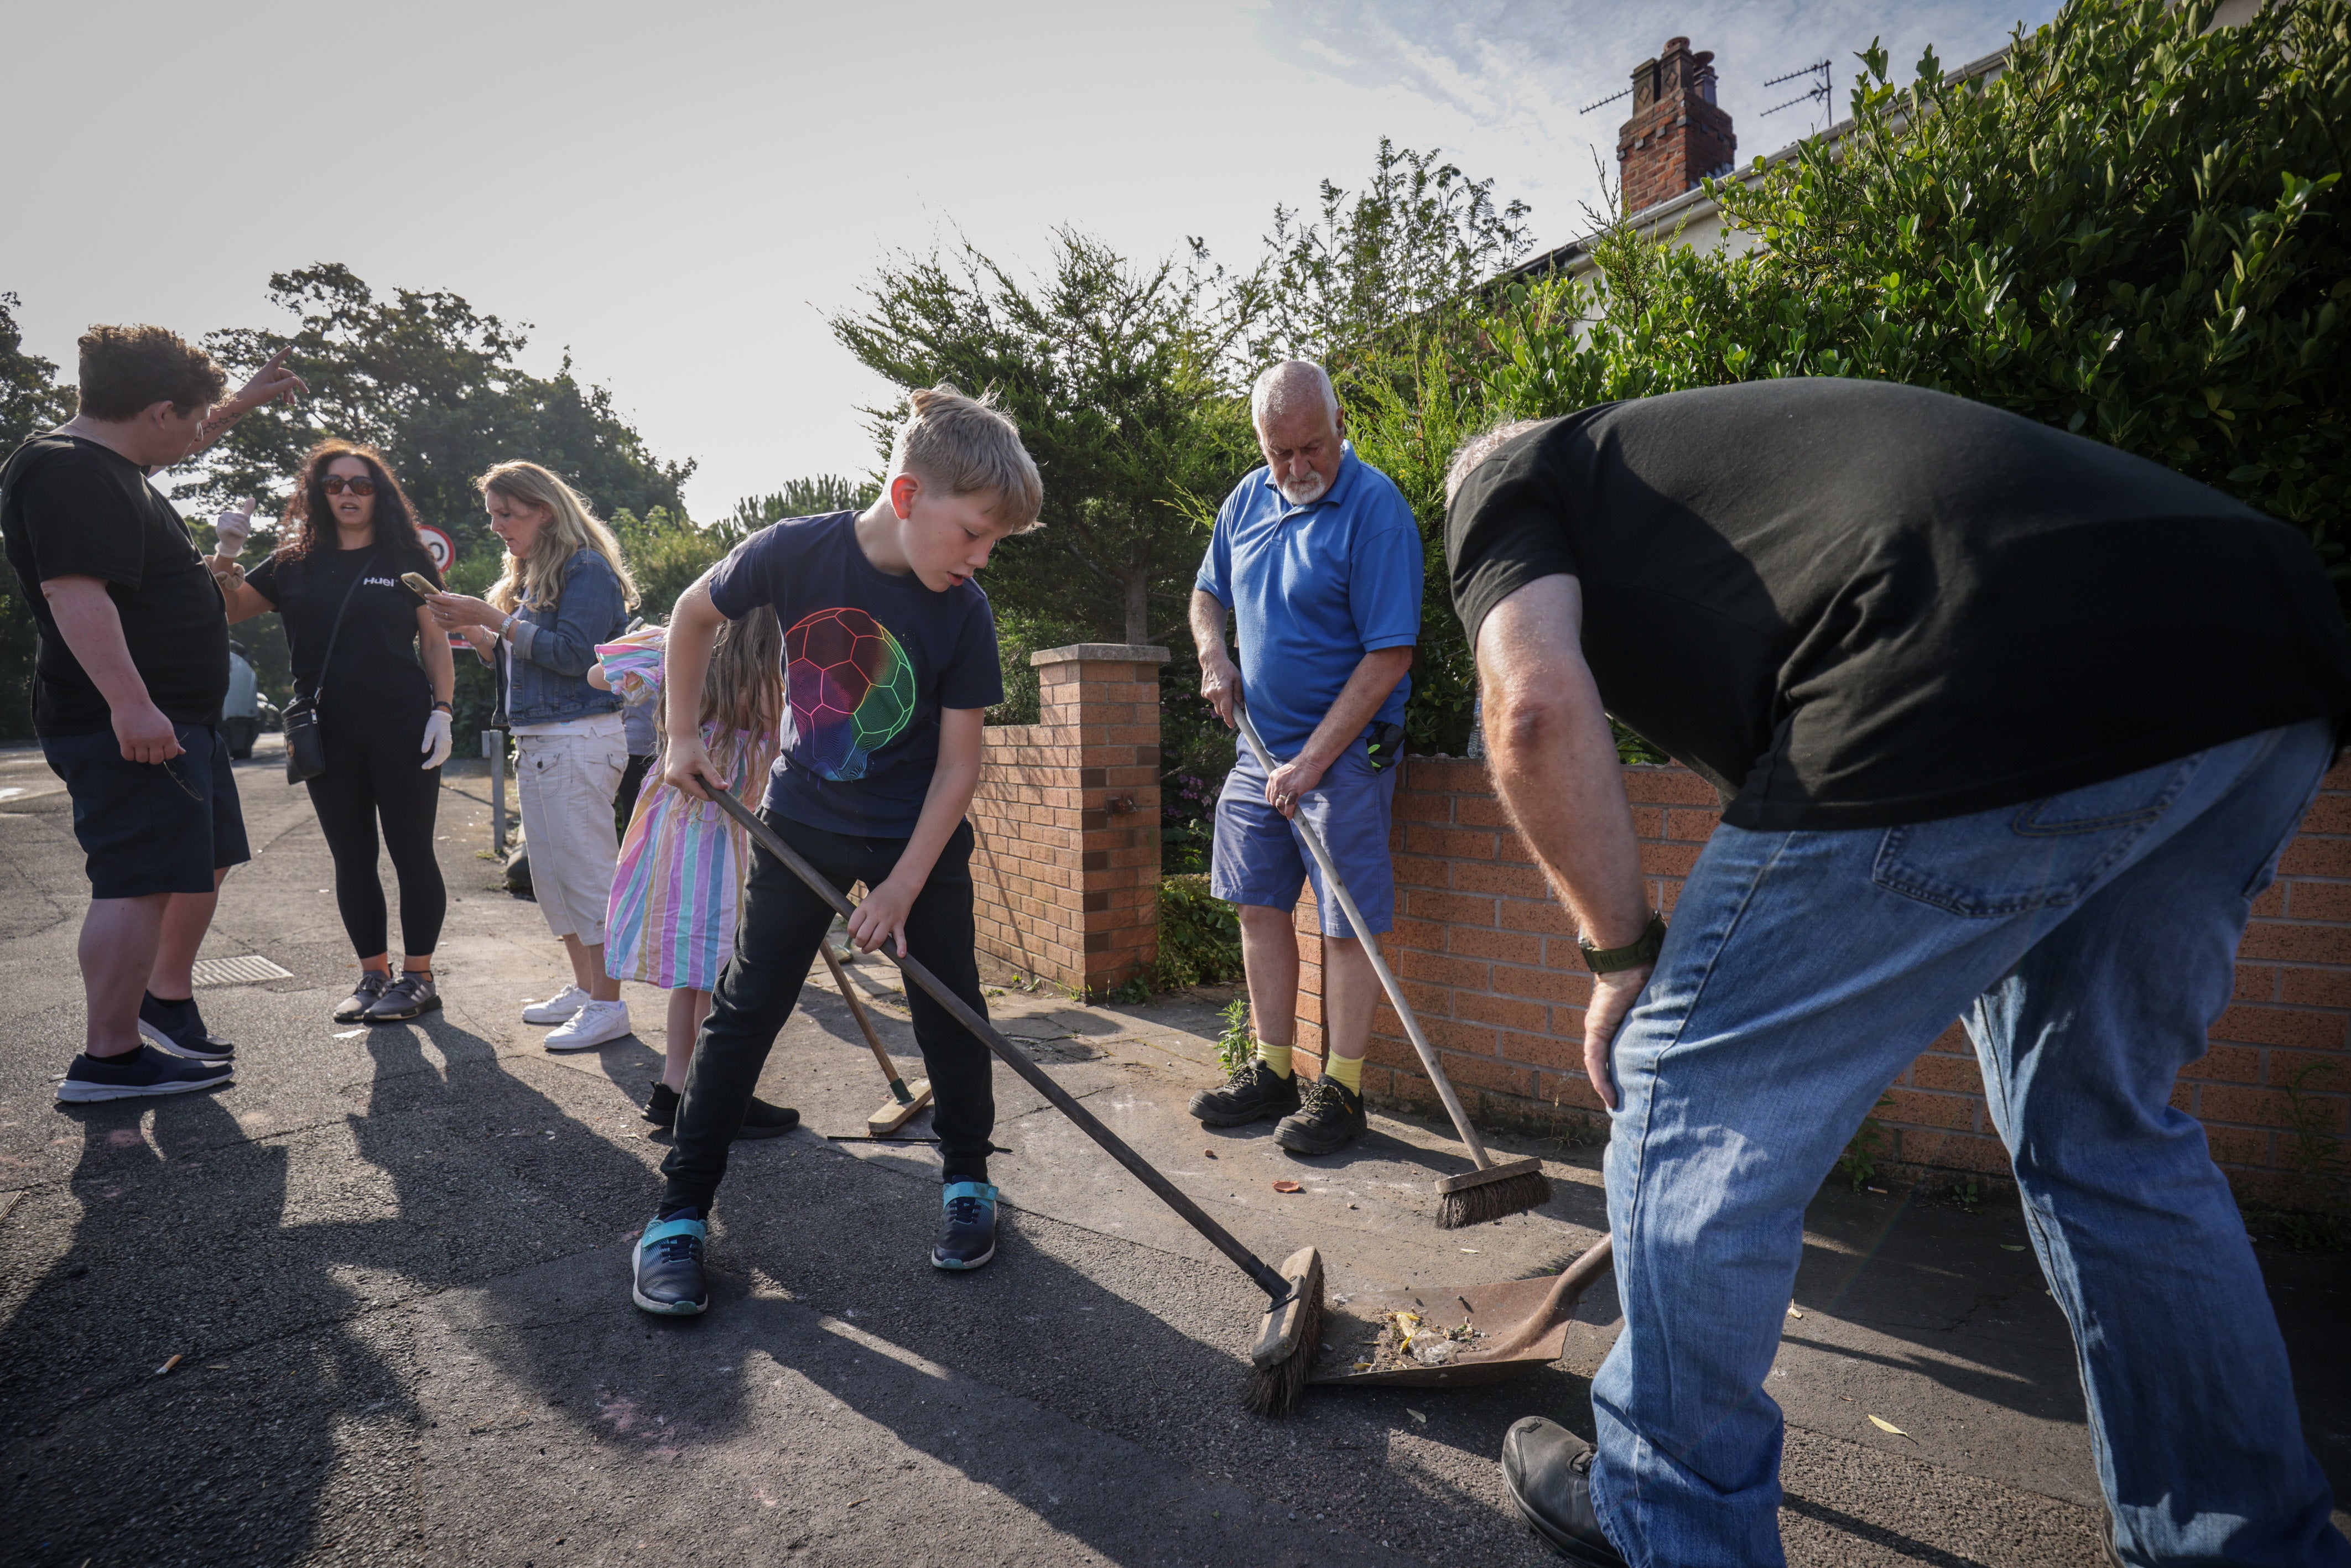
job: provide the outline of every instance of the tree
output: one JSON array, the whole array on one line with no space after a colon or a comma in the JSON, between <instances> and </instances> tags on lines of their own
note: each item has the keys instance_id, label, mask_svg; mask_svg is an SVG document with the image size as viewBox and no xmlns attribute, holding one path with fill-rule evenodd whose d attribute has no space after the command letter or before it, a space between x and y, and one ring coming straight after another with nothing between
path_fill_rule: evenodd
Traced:
<instances>
[{"instance_id":1,"label":"tree","mask_svg":"<svg viewBox=\"0 0 2351 1568\"><path fill-rule=\"evenodd\" d=\"M15 317L19 297L0 292L0 458L33 436L70 418L76 401L73 390L57 383L55 362L23 351L21 332ZM31 735L30 685L37 646L37 627L22 597L14 571L0 573L0 737L15 738Z\"/></svg>"},{"instance_id":2,"label":"tree","mask_svg":"<svg viewBox=\"0 0 2351 1568\"><path fill-rule=\"evenodd\" d=\"M518 367L526 329L478 312L453 292L397 289L382 299L345 266L320 264L270 277L269 299L298 319L290 335L262 329L230 329L209 335L204 344L235 375L287 344L314 395L298 406L269 408L241 420L212 452L202 498L252 495L282 504L304 451L329 434L366 442L385 450L423 520L450 531L461 555L494 549L472 480L496 462L524 457L560 473L608 517L624 508L643 517L658 507L682 512L680 490L694 464L660 461L616 410L607 388L580 385L567 357L554 377L538 377Z\"/></svg>"},{"instance_id":3,"label":"tree","mask_svg":"<svg viewBox=\"0 0 2351 1568\"><path fill-rule=\"evenodd\" d=\"M1196 517L1255 460L1245 405L1218 374L1238 333L1197 269L1179 273L1173 262L1138 267L1083 234L1057 230L1050 276L1026 282L967 244L952 256L903 256L865 287L866 308L832 319L834 335L862 363L904 389L950 382L971 393L987 390L1017 422L1044 481L1043 530L1000 546L986 578L989 596L1007 609L1054 624L1080 623L1104 639L1144 644L1177 634L1206 535ZM884 449L905 405L869 410Z\"/></svg>"}]
</instances>

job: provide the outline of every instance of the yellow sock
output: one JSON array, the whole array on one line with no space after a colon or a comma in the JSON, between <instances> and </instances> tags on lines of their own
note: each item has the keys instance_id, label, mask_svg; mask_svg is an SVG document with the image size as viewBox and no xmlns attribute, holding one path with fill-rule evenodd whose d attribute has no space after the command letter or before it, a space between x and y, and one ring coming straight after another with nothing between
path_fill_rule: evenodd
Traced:
<instances>
[{"instance_id":1,"label":"yellow sock","mask_svg":"<svg viewBox=\"0 0 2351 1568\"><path fill-rule=\"evenodd\" d=\"M1288 1079L1292 1075L1292 1046L1289 1044L1276 1045L1260 1040L1257 1044L1257 1054L1280 1078Z\"/></svg>"},{"instance_id":2,"label":"yellow sock","mask_svg":"<svg viewBox=\"0 0 2351 1568\"><path fill-rule=\"evenodd\" d=\"M1323 1074L1342 1084L1352 1093L1360 1095L1364 1063L1364 1058L1350 1059L1339 1056L1335 1052L1325 1058Z\"/></svg>"}]
</instances>

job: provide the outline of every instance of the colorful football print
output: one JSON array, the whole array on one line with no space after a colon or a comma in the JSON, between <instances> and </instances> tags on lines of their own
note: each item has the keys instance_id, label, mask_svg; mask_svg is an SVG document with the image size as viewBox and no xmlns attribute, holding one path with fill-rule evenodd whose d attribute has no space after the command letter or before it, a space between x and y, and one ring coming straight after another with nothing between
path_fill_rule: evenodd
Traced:
<instances>
[{"instance_id":1,"label":"colorful football print","mask_svg":"<svg viewBox=\"0 0 2351 1568\"><path fill-rule=\"evenodd\" d=\"M791 750L830 780L843 781L862 778L872 754L898 736L912 719L916 701L913 665L892 633L863 610L844 606L813 612L794 624L786 634L787 685L795 730Z\"/></svg>"}]
</instances>

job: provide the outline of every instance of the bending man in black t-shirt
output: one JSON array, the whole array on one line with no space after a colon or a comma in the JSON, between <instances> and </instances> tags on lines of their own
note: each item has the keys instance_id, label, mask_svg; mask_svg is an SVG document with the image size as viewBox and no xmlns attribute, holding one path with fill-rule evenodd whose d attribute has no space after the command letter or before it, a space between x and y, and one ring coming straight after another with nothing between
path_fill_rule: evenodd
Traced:
<instances>
[{"instance_id":1,"label":"bending man in black t-shirt","mask_svg":"<svg viewBox=\"0 0 2351 1568\"><path fill-rule=\"evenodd\" d=\"M78 944L88 1009L86 1043L57 1091L59 1101L78 1103L186 1092L227 1082L231 1048L207 1030L193 1001L190 972L226 868L249 857L219 712L229 680L227 633L220 595L183 520L148 481L149 473L193 455L244 412L302 386L277 357L216 412L224 377L209 357L163 329L97 327L79 340L79 413L58 430L26 442L0 468L0 533L39 632L33 689L36 727L50 767L66 781L93 893Z\"/></svg>"},{"instance_id":2,"label":"bending man in black t-shirt","mask_svg":"<svg viewBox=\"0 0 2351 1568\"><path fill-rule=\"evenodd\" d=\"M2116 1546L2131 1562L2351 1563L2320 1469L2302 1439L2285 1354L2241 1220L2198 1124L2168 1100L2233 990L2233 955L2250 909L2335 752L2337 721L2351 709L2351 640L2314 553L2299 532L2158 465L1988 407L1890 383L1793 380L1610 404L1481 436L1457 457L1447 537L1456 601L1477 651L1496 784L1582 931L1593 976L1583 1051L1593 1088L1615 1118L1605 1168L1625 1331L1593 1385L1598 1453L1550 1421L1522 1420L1505 1441L1505 1482L1531 1523L1584 1563L1776 1564L1781 1412L1763 1391L1802 1249L1802 1210L1880 1093L1957 1014L1976 1045L1992 1122L2008 1148L2042 1267L2075 1333ZM1727 809L1664 928L1643 876L1607 715L1613 714L1716 784Z\"/></svg>"}]
</instances>

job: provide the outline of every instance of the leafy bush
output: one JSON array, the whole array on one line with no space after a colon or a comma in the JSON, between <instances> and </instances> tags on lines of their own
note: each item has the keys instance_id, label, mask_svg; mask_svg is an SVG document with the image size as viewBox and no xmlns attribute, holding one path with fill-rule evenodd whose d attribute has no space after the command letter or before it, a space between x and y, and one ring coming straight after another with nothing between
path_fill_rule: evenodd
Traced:
<instances>
[{"instance_id":1,"label":"leafy bush","mask_svg":"<svg viewBox=\"0 0 2351 1568\"><path fill-rule=\"evenodd\" d=\"M1155 988L1166 989L1238 979L1242 972L1239 928L1233 906L1210 895L1206 874L1163 876L1157 894L1158 958L1153 982Z\"/></svg>"}]
</instances>

